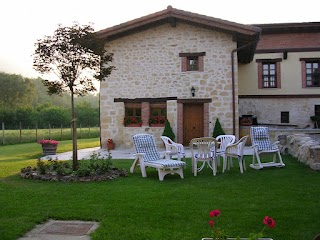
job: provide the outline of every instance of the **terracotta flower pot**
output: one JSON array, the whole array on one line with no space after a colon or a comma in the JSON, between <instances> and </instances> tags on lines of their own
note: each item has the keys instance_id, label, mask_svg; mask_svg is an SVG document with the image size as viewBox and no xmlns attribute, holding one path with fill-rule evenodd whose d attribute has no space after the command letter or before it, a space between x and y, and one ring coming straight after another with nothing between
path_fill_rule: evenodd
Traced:
<instances>
[{"instance_id":1,"label":"terracotta flower pot","mask_svg":"<svg viewBox=\"0 0 320 240\"><path fill-rule=\"evenodd\" d=\"M115 143L111 142L113 143L107 143L107 149L110 150L114 150L115 148Z\"/></svg>"}]
</instances>

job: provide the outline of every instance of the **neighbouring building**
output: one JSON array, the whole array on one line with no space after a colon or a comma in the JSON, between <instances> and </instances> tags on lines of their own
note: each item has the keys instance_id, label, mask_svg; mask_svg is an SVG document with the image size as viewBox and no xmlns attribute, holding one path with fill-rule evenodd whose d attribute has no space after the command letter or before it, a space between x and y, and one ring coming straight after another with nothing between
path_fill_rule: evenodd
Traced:
<instances>
[{"instance_id":1,"label":"neighbouring building","mask_svg":"<svg viewBox=\"0 0 320 240\"><path fill-rule=\"evenodd\" d=\"M168 119L176 136L175 141L187 145L193 137L211 136L216 119L219 118L225 133L239 135L239 118L243 115L255 115L259 123L282 125L295 125L299 127L312 126L310 115L320 115L319 69L320 59L320 23L275 24L245 25L176 9L168 5L167 9L97 32L98 36L106 41L105 47L107 51L115 55L112 64L117 68L100 86L101 141L104 148L108 138L112 138L118 146L128 147L132 146L132 135L139 133L152 133L160 146L165 119Z\"/></svg>"}]
</instances>

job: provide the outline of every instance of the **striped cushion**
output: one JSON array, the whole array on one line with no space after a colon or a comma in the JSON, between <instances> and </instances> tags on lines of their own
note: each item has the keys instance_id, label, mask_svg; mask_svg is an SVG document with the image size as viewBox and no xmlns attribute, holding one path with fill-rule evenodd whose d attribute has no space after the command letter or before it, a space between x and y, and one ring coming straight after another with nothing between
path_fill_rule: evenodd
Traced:
<instances>
[{"instance_id":1,"label":"striped cushion","mask_svg":"<svg viewBox=\"0 0 320 240\"><path fill-rule=\"evenodd\" d=\"M143 153L145 154L144 159L145 162L160 160L160 155L156 147L155 141L152 135L148 134L137 134L139 135L134 135L133 138L134 145L137 153Z\"/></svg>"},{"instance_id":2,"label":"striped cushion","mask_svg":"<svg viewBox=\"0 0 320 240\"><path fill-rule=\"evenodd\" d=\"M252 145L256 145L259 151L268 150L274 150L278 149L277 146L272 146L269 135L269 128L267 127L251 127L250 132L252 143Z\"/></svg>"},{"instance_id":3,"label":"striped cushion","mask_svg":"<svg viewBox=\"0 0 320 240\"><path fill-rule=\"evenodd\" d=\"M160 164L165 167L177 167L184 166L185 164L185 162L181 161L173 160L169 160L163 159L165 160L158 160L153 163Z\"/></svg>"}]
</instances>

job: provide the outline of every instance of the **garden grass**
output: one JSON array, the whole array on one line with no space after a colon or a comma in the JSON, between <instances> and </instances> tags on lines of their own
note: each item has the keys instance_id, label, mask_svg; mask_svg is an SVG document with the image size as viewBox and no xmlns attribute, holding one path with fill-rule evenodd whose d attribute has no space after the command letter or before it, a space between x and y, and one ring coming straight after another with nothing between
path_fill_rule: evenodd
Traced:
<instances>
[{"instance_id":1,"label":"garden grass","mask_svg":"<svg viewBox=\"0 0 320 240\"><path fill-rule=\"evenodd\" d=\"M187 169L183 170L186 178L182 179L177 175L167 175L163 182L159 182L157 172L151 168L147 170L148 178L142 178L139 169L126 177L108 181L84 183L76 182L49 182L20 179L17 174L22 167L35 163L35 159L41 156L41 146L34 144L22 144L13 146L0 146L0 177L0 239L16 239L35 227L36 224L44 222L49 219L70 220L83 220L98 221L101 225L92 235L93 240L107 239L114 240L166 240L199 240L203 237L210 237L209 220L209 210L218 209L222 212L217 219L217 224L231 236L239 236L246 237L251 232L258 232L263 228L262 219L267 215L275 219L277 226L273 229L264 229L265 236L278 240L312 240L320 231L320 190L319 186L320 174L299 162L291 156L282 156L286 166L282 168L269 168L261 170L248 169L242 175L236 163L232 169L224 173L218 172L217 176L212 176L212 171L205 169L195 177L191 174L191 161L187 158ZM129 169L133 160L119 160L113 159L113 166ZM62 141L57 151L70 151L72 147L71 141ZM78 146L92 147L99 145L98 139L93 139L97 142L85 142L79 141ZM247 156L247 167L250 160Z\"/></svg>"}]
</instances>

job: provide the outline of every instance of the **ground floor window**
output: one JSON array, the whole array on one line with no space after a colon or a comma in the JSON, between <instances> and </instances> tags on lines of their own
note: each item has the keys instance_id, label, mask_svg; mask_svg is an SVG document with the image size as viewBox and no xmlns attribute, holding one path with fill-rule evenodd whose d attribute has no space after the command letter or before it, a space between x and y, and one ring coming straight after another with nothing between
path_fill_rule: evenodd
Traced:
<instances>
[{"instance_id":1,"label":"ground floor window","mask_svg":"<svg viewBox=\"0 0 320 240\"><path fill-rule=\"evenodd\" d=\"M142 125L142 118L141 103L125 103L125 115L124 120L123 122L124 126L135 125Z\"/></svg>"},{"instance_id":2,"label":"ground floor window","mask_svg":"<svg viewBox=\"0 0 320 240\"><path fill-rule=\"evenodd\" d=\"M166 121L167 117L166 103L151 103L150 106L150 111L149 120L148 122L150 126L152 126L156 124L159 125L164 125Z\"/></svg>"},{"instance_id":3,"label":"ground floor window","mask_svg":"<svg viewBox=\"0 0 320 240\"><path fill-rule=\"evenodd\" d=\"M281 123L289 123L289 112L281 112Z\"/></svg>"}]
</instances>

